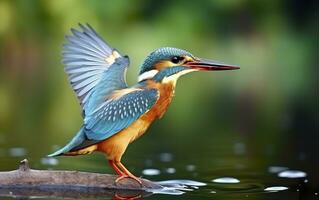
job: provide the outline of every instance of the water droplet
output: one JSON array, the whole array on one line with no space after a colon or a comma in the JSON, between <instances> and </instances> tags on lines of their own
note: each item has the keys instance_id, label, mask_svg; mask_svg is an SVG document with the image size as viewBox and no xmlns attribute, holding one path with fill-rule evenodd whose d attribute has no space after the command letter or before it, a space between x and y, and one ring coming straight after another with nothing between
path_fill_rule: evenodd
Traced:
<instances>
[{"instance_id":1,"label":"water droplet","mask_svg":"<svg viewBox=\"0 0 319 200\"><path fill-rule=\"evenodd\" d=\"M18 157L25 156L27 152L25 148L17 147L13 147L15 148L10 148L9 150L9 154L14 157Z\"/></svg>"},{"instance_id":2,"label":"water droplet","mask_svg":"<svg viewBox=\"0 0 319 200\"><path fill-rule=\"evenodd\" d=\"M169 162L173 160L173 155L170 153L162 153L158 156L160 156L160 160L163 162Z\"/></svg>"},{"instance_id":3,"label":"water droplet","mask_svg":"<svg viewBox=\"0 0 319 200\"><path fill-rule=\"evenodd\" d=\"M281 186L271 186L273 187L268 187L263 190L267 191L271 191L275 192L276 191L281 191L289 189L287 188L289 187Z\"/></svg>"},{"instance_id":4,"label":"water droplet","mask_svg":"<svg viewBox=\"0 0 319 200\"><path fill-rule=\"evenodd\" d=\"M145 175L152 176L159 175L160 174L160 170L156 169L145 169L141 172Z\"/></svg>"},{"instance_id":5,"label":"water droplet","mask_svg":"<svg viewBox=\"0 0 319 200\"><path fill-rule=\"evenodd\" d=\"M59 161L55 158L42 158L41 161L42 164L45 165L49 165L53 166L58 165Z\"/></svg>"},{"instance_id":6,"label":"water droplet","mask_svg":"<svg viewBox=\"0 0 319 200\"><path fill-rule=\"evenodd\" d=\"M286 178L302 178L307 176L307 174L305 172L296 170L285 170L287 171L283 171L278 174L279 177Z\"/></svg>"},{"instance_id":7,"label":"water droplet","mask_svg":"<svg viewBox=\"0 0 319 200\"><path fill-rule=\"evenodd\" d=\"M237 183L241 182L237 179L232 177L220 177L222 178L218 178L211 181L217 183L228 183L226 184L231 183Z\"/></svg>"},{"instance_id":8,"label":"water droplet","mask_svg":"<svg viewBox=\"0 0 319 200\"><path fill-rule=\"evenodd\" d=\"M166 171L167 173L172 174L176 172L176 169L174 168L167 168Z\"/></svg>"},{"instance_id":9,"label":"water droplet","mask_svg":"<svg viewBox=\"0 0 319 200\"><path fill-rule=\"evenodd\" d=\"M196 168L196 166L191 164L189 165L187 165L186 168L187 171L194 171Z\"/></svg>"}]
</instances>

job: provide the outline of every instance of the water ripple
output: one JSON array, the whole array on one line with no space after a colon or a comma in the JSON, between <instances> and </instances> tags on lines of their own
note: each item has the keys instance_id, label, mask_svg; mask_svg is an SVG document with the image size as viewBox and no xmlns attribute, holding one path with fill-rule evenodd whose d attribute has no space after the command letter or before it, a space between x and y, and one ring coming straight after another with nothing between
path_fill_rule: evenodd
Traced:
<instances>
[{"instance_id":1,"label":"water ripple","mask_svg":"<svg viewBox=\"0 0 319 200\"><path fill-rule=\"evenodd\" d=\"M158 184L166 186L172 186L174 187L179 186L183 185L181 186L206 186L207 184L205 183L192 180L182 179L178 179L180 180L171 180L161 181L157 182Z\"/></svg>"},{"instance_id":2,"label":"water ripple","mask_svg":"<svg viewBox=\"0 0 319 200\"><path fill-rule=\"evenodd\" d=\"M179 180L170 180L155 182L158 184L162 186L163 186L163 188L158 190L151 190L150 192L154 193L155 194L165 194L176 195L180 195L185 193L185 191L192 191L198 189L199 189L200 186L204 186L208 185L206 183L190 180L181 179Z\"/></svg>"}]
</instances>

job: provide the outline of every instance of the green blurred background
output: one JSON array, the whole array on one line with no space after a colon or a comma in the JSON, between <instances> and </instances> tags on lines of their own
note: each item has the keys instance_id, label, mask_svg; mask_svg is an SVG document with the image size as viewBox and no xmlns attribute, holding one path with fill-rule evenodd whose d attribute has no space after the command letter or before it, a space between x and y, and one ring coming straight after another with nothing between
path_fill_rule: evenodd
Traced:
<instances>
[{"instance_id":1,"label":"green blurred background","mask_svg":"<svg viewBox=\"0 0 319 200\"><path fill-rule=\"evenodd\" d=\"M82 124L80 107L65 75L61 61L62 44L71 27L77 27L79 22L91 24L103 38L122 53L130 56L131 64L128 73L128 81L131 85L136 83L139 66L147 55L157 47L172 46L185 49L200 57L214 59L241 66L241 70L209 73L197 73L181 78L177 85L176 96L165 117L154 124L145 136L130 146L124 158L129 167L138 174L150 162L144 162L163 152L174 154L175 166L191 163L204 167L209 163L213 164L206 171L214 168L214 159L219 156L224 164L231 166L240 162L247 166L266 166L270 164L280 164L305 170L318 182L319 172L314 167L319 165L318 151L319 137L319 107L318 103L319 71L318 60L319 44L319 14L317 1L285 0L256 1L240 0L168 1L150 1L146 0L126 1L43 0L39 1L21 0L0 0L0 170L12 169L22 157L28 157L38 167L44 167L37 161L68 141ZM60 164L54 168L82 169L111 172L101 155L94 155L75 158L61 158ZM21 158L12 156L8 153L12 147L24 148L26 152ZM234 150L237 144L244 145L244 155L238 156ZM209 159L204 161L201 156Z\"/></svg>"}]
</instances>

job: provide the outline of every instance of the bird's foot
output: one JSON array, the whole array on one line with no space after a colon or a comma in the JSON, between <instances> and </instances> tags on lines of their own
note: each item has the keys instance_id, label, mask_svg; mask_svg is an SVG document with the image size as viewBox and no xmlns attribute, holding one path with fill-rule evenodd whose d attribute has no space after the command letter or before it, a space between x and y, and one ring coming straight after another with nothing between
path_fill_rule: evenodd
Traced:
<instances>
[{"instance_id":1,"label":"bird's foot","mask_svg":"<svg viewBox=\"0 0 319 200\"><path fill-rule=\"evenodd\" d=\"M123 179L126 178L130 178L134 180L140 184L140 186L143 186L142 181L140 179L133 175L129 175L124 174L120 175L117 179L116 177L115 183L117 183Z\"/></svg>"}]
</instances>

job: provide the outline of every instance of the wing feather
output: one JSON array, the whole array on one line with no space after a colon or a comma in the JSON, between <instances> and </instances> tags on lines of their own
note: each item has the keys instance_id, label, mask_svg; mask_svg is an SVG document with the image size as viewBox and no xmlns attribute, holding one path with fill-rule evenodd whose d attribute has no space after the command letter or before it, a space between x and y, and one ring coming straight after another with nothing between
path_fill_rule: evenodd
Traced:
<instances>
[{"instance_id":1,"label":"wing feather","mask_svg":"<svg viewBox=\"0 0 319 200\"><path fill-rule=\"evenodd\" d=\"M104 76L108 76L110 67L119 59L128 60L128 58L122 56L113 48L108 45L89 24L85 25L79 24L81 30L71 29L72 35L66 37L67 42L63 46L63 63L65 66L65 72L68 74L70 83L75 91L84 111L87 103L90 101L90 96L92 95ZM103 89L109 93L111 90L122 89L126 84L125 80L121 76L125 76L126 70L125 70L128 66L129 61L119 61L115 66L119 69L113 69L112 75L118 77L112 77L116 80L121 80L114 83L103 80ZM107 93L103 93L99 92L99 94L107 95ZM119 71L118 73L114 73L115 70Z\"/></svg>"},{"instance_id":2,"label":"wing feather","mask_svg":"<svg viewBox=\"0 0 319 200\"><path fill-rule=\"evenodd\" d=\"M123 95L114 99L110 99L105 102L93 112L85 118L84 122L85 132L88 139L91 140L101 141L106 139L117 133L130 125L149 110L156 102L158 98L158 90L154 89L139 89Z\"/></svg>"}]
</instances>

